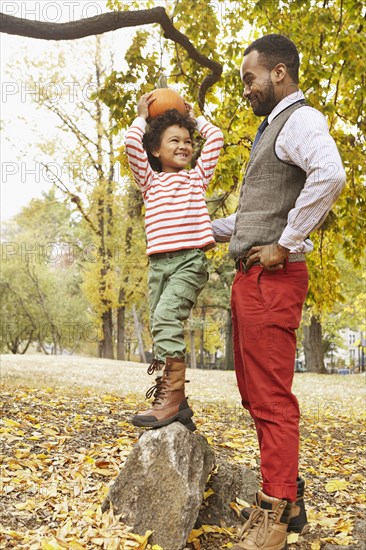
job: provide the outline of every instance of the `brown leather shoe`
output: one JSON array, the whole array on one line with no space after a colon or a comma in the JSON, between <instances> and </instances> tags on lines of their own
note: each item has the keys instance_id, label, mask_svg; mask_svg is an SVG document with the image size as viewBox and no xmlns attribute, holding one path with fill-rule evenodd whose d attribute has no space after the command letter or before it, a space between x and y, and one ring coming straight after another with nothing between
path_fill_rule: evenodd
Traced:
<instances>
[{"instance_id":1,"label":"brown leather shoe","mask_svg":"<svg viewBox=\"0 0 366 550\"><path fill-rule=\"evenodd\" d=\"M154 397L152 405L150 409L144 412L136 414L132 419L132 423L136 426L143 427L158 428L168 425L174 421L178 421L185 425L191 432L197 428L192 420L193 412L189 406L184 392L186 367L184 361L178 358L167 358L162 376L156 378L156 384L145 393L147 398Z\"/></svg>"},{"instance_id":2,"label":"brown leather shoe","mask_svg":"<svg viewBox=\"0 0 366 550\"><path fill-rule=\"evenodd\" d=\"M244 525L238 543L233 546L232 550L285 550L287 547L287 536L288 526L291 514L292 504L286 500L279 499L266 495L262 491L258 491L257 498L259 508L255 508Z\"/></svg>"},{"instance_id":3,"label":"brown leather shoe","mask_svg":"<svg viewBox=\"0 0 366 550\"><path fill-rule=\"evenodd\" d=\"M307 524L307 517L305 505L304 500L305 480L299 476L297 479L297 493L296 502L292 506L291 514L290 519L288 530L289 531L297 533L301 533L304 528ZM245 508L241 510L241 514L240 518L243 523L247 521L250 515L254 510L254 508Z\"/></svg>"}]
</instances>

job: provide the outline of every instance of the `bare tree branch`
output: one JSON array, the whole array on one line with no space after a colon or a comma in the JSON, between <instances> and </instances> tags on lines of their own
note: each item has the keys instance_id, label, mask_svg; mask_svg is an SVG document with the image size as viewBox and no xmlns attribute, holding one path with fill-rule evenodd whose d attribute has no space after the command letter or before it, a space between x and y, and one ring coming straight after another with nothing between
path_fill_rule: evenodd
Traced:
<instances>
[{"instance_id":1,"label":"bare tree branch","mask_svg":"<svg viewBox=\"0 0 366 550\"><path fill-rule=\"evenodd\" d=\"M97 35L123 28L140 26L155 23L160 24L164 32L164 37L171 40L180 45L186 50L191 59L213 71L203 81L200 87L198 101L200 108L203 108L206 93L209 88L220 79L223 68L221 64L204 56L195 48L186 35L177 30L163 7L157 7L151 9L131 11L117 11L105 13L93 17L67 23L51 23L29 20L0 13L0 31L9 34L47 40L71 40L93 35Z\"/></svg>"}]
</instances>

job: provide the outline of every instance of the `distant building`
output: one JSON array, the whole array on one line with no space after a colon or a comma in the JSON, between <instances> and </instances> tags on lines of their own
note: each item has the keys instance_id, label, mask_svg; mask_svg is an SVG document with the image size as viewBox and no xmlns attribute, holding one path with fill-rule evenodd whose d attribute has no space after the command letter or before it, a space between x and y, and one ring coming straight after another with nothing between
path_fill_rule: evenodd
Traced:
<instances>
[{"instance_id":1,"label":"distant building","mask_svg":"<svg viewBox=\"0 0 366 550\"><path fill-rule=\"evenodd\" d=\"M330 351L325 359L326 368L330 371L336 371L345 367L356 372L365 372L366 368L366 332L360 330L356 331L349 329L345 329L340 332L342 340L342 346L335 347Z\"/></svg>"}]
</instances>

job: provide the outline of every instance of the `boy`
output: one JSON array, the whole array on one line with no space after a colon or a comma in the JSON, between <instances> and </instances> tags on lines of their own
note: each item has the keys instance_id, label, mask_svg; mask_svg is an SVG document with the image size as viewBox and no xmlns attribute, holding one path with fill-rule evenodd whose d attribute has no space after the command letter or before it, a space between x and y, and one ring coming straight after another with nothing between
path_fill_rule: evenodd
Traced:
<instances>
[{"instance_id":1,"label":"boy","mask_svg":"<svg viewBox=\"0 0 366 550\"><path fill-rule=\"evenodd\" d=\"M149 284L150 319L155 358L147 370L149 374L162 370L162 374L156 378L156 384L145 395L154 398L151 408L147 411L135 415L132 422L137 426L158 428L179 420L192 432L196 427L192 420L193 412L189 406L184 391L186 366L184 361L185 347L183 321L187 319L208 279L207 262L204 251L215 246L210 220L204 197L208 184L212 177L223 142L222 132L201 116L194 120L191 108L187 103L187 113L183 115L173 109L154 119L146 130L146 120L149 116L148 107L154 99L150 92L140 98L137 108L138 115L127 132L125 141L128 160L136 182L142 191L146 209L145 224L147 239L147 253L150 261ZM185 169L193 157L193 133L196 128L206 140L200 156L194 169Z\"/></svg>"}]
</instances>

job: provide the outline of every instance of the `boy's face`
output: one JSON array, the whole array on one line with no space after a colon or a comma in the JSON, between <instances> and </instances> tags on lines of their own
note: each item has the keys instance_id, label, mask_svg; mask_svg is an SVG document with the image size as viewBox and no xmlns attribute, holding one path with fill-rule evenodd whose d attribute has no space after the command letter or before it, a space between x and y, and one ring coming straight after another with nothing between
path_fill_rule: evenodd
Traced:
<instances>
[{"instance_id":1,"label":"boy's face","mask_svg":"<svg viewBox=\"0 0 366 550\"><path fill-rule=\"evenodd\" d=\"M190 163L193 153L193 145L192 140L188 131L186 128L176 125L172 125L164 131L161 137L161 142L159 148L155 151L151 153L160 160L163 172L178 172L186 167L186 165Z\"/></svg>"}]
</instances>

